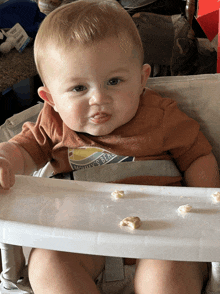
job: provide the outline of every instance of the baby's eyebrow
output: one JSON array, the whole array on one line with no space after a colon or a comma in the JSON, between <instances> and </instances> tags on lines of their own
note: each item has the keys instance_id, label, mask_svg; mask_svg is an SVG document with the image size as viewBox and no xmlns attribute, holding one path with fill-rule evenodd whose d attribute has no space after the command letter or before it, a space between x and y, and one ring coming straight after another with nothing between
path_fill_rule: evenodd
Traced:
<instances>
[{"instance_id":1,"label":"baby's eyebrow","mask_svg":"<svg viewBox=\"0 0 220 294\"><path fill-rule=\"evenodd\" d=\"M109 74L117 73L120 72L120 73L123 72L128 73L129 71L129 69L125 68L119 68L115 69L109 72Z\"/></svg>"},{"instance_id":2,"label":"baby's eyebrow","mask_svg":"<svg viewBox=\"0 0 220 294\"><path fill-rule=\"evenodd\" d=\"M129 69L125 68L120 67L122 68L113 69L112 71L108 72L108 76L109 75L120 73L129 73ZM66 83L78 82L82 83L85 78L86 77L69 77L71 78L67 78Z\"/></svg>"},{"instance_id":3,"label":"baby's eyebrow","mask_svg":"<svg viewBox=\"0 0 220 294\"><path fill-rule=\"evenodd\" d=\"M76 82L80 82L81 80L81 83L84 78L80 77L71 77L68 79L67 77L66 82L67 83Z\"/></svg>"}]
</instances>

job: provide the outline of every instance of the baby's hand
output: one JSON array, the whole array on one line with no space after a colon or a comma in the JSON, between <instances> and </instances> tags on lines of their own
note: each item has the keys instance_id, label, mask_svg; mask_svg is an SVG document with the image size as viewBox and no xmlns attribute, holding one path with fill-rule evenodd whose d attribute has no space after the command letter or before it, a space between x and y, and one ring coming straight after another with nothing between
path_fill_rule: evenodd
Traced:
<instances>
[{"instance_id":1,"label":"baby's hand","mask_svg":"<svg viewBox=\"0 0 220 294\"><path fill-rule=\"evenodd\" d=\"M9 189L14 185L15 181L15 172L14 174L13 168L11 164L8 160L3 157L0 157L0 186L4 189L8 190Z\"/></svg>"}]
</instances>

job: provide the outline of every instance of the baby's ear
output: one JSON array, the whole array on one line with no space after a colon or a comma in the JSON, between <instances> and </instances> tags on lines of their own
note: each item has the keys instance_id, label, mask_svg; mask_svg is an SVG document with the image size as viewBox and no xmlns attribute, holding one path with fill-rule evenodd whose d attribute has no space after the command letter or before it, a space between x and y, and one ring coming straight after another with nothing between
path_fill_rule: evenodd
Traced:
<instances>
[{"instance_id":1,"label":"baby's ear","mask_svg":"<svg viewBox=\"0 0 220 294\"><path fill-rule=\"evenodd\" d=\"M53 99L48 88L44 86L40 87L38 89L38 94L41 98L42 99L52 106L53 108L55 105Z\"/></svg>"},{"instance_id":2,"label":"baby's ear","mask_svg":"<svg viewBox=\"0 0 220 294\"><path fill-rule=\"evenodd\" d=\"M145 87L148 79L150 75L151 71L151 66L148 64L144 64L142 67L141 83L143 87Z\"/></svg>"}]
</instances>

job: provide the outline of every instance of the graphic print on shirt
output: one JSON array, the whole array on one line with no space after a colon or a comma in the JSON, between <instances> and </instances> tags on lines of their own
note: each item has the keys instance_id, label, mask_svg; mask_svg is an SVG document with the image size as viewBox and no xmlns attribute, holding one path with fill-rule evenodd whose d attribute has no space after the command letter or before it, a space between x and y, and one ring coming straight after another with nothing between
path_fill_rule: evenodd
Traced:
<instances>
[{"instance_id":1,"label":"graphic print on shirt","mask_svg":"<svg viewBox=\"0 0 220 294\"><path fill-rule=\"evenodd\" d=\"M113 163L125 162L130 161L134 161L134 157L126 156L122 156L111 153L101 148L95 147L83 147L81 148L75 149L69 148L68 150L68 154L69 162L73 170L77 171L76 170L89 168L102 165Z\"/></svg>"}]
</instances>

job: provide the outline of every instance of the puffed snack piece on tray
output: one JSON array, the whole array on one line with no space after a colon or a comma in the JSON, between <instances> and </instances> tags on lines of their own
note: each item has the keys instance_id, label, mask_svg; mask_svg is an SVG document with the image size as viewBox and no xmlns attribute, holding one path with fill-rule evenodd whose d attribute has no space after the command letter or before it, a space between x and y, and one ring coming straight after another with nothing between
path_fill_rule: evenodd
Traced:
<instances>
[{"instance_id":1,"label":"puffed snack piece on tray","mask_svg":"<svg viewBox=\"0 0 220 294\"><path fill-rule=\"evenodd\" d=\"M115 191L111 193L111 195L114 199L118 199L124 197L124 191L120 190L122 191L118 190L115 190Z\"/></svg>"},{"instance_id":2,"label":"puffed snack piece on tray","mask_svg":"<svg viewBox=\"0 0 220 294\"><path fill-rule=\"evenodd\" d=\"M132 217L127 217L123 219L120 223L120 226L127 226L131 228L133 230L139 228L141 224L141 221L139 217L130 216Z\"/></svg>"},{"instance_id":3,"label":"puffed snack piece on tray","mask_svg":"<svg viewBox=\"0 0 220 294\"><path fill-rule=\"evenodd\" d=\"M220 192L216 192L211 195L213 197L213 201L216 203L220 202Z\"/></svg>"},{"instance_id":4,"label":"puffed snack piece on tray","mask_svg":"<svg viewBox=\"0 0 220 294\"><path fill-rule=\"evenodd\" d=\"M184 205L179 206L178 211L178 213L184 215L189 212L190 212L192 208L193 207L188 204Z\"/></svg>"}]
</instances>

